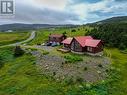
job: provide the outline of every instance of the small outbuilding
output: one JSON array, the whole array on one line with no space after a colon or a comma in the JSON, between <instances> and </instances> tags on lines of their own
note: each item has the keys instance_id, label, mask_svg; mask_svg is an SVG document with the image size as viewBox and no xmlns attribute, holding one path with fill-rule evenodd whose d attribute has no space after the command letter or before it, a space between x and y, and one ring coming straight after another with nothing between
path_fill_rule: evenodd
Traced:
<instances>
[{"instance_id":1,"label":"small outbuilding","mask_svg":"<svg viewBox=\"0 0 127 95\"><path fill-rule=\"evenodd\" d=\"M53 42L57 43L60 43L60 45L62 41L66 39L66 36L62 34L52 34L50 35L49 36L49 42L51 43L55 43Z\"/></svg>"}]
</instances>

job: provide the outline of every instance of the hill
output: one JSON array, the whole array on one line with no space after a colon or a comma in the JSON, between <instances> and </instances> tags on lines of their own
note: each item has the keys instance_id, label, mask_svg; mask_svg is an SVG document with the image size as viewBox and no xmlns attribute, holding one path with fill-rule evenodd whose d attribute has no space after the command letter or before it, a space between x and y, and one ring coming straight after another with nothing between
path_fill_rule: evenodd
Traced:
<instances>
[{"instance_id":1,"label":"hill","mask_svg":"<svg viewBox=\"0 0 127 95\"><path fill-rule=\"evenodd\" d=\"M127 23L127 16L120 16L118 17L114 17L100 21L95 23L96 24L102 24L111 23L109 24L114 23Z\"/></svg>"},{"instance_id":2,"label":"hill","mask_svg":"<svg viewBox=\"0 0 127 95\"><path fill-rule=\"evenodd\" d=\"M93 30L88 32L87 35L90 35L96 38L101 39L106 43L104 44L110 47L116 47L121 49L125 49L127 46L127 22L126 24L127 20L127 16L122 16L124 17L114 17L106 20L100 21L89 25L92 27L94 27L94 29Z\"/></svg>"},{"instance_id":3,"label":"hill","mask_svg":"<svg viewBox=\"0 0 127 95\"><path fill-rule=\"evenodd\" d=\"M27 24L17 23L13 23L15 24L10 24L0 25L0 31L4 31L13 30L30 30L44 28L48 28L61 27L75 27L75 25L68 24L66 25L57 25L43 24Z\"/></svg>"}]
</instances>

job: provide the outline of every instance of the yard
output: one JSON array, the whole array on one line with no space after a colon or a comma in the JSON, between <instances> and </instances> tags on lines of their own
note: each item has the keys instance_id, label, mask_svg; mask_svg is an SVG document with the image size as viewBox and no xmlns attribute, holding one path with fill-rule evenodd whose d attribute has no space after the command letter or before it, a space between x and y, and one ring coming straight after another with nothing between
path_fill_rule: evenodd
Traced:
<instances>
[{"instance_id":1,"label":"yard","mask_svg":"<svg viewBox=\"0 0 127 95\"><path fill-rule=\"evenodd\" d=\"M58 51L57 52L57 47L41 46L23 46L26 48L36 48L34 49L30 49L32 50L32 54L37 58L37 65L40 69L42 73L42 74L51 76L55 78L55 79L60 81L68 79L72 79L72 81L74 81L78 80L78 78L82 80L82 81L89 82L97 82L103 80L105 80L107 76L107 71L109 68L110 64L110 60L106 57L94 57L86 55L78 55L70 53L62 53Z\"/></svg>"},{"instance_id":2,"label":"yard","mask_svg":"<svg viewBox=\"0 0 127 95\"><path fill-rule=\"evenodd\" d=\"M20 41L27 39L30 35L30 33L26 32L16 32L6 33L0 32L0 46L14 43Z\"/></svg>"},{"instance_id":3,"label":"yard","mask_svg":"<svg viewBox=\"0 0 127 95\"><path fill-rule=\"evenodd\" d=\"M98 83L94 83L94 84L84 82L80 83L82 81L80 77L76 83L70 79L69 78L61 81L54 79L52 76L44 75L41 70L37 68L36 65L35 57L34 57L30 54L26 54L21 57L17 58L14 58L13 55L12 48L8 47L8 48L0 49L0 57L2 57L4 64L4 65L0 70L0 94L3 95L50 95L71 95L69 94L76 95L102 95L126 95L126 73L124 72L127 72L125 65L126 67L126 61L125 59L127 55L125 54L120 53L120 51L116 49L106 49L106 50L111 52L112 56L112 61L114 62L114 66L118 68L121 74L121 76L117 74L117 70L115 73L113 72L117 77L120 76L117 80L112 77L112 74L110 75L111 79L110 78L105 80L106 81L103 80ZM84 64L80 65L83 61L80 61L73 64L71 63L65 64L63 68L67 67L67 71L65 72L69 73L68 70L68 66L70 66L74 65L74 69L75 67L75 66L79 65L81 69L85 71L86 74L88 72L93 69L89 68L91 67L91 64L96 71L95 67L96 69L97 67L99 71L103 70L101 65L97 65L96 62L100 61L98 57L97 59L91 58L96 61L90 63L89 61L91 59L90 56L84 56L84 61L85 61L89 62L88 64ZM56 57L57 53L55 56L51 56L53 55L45 53L41 58L41 59L45 59L52 63L54 62L54 60L59 62L59 59L61 62L61 57ZM41 65L46 66L47 64L46 62L45 64L41 64ZM58 74L59 70L56 72L56 76ZM69 56L72 54L68 54L65 56ZM58 66L58 64L55 64L55 66ZM76 73L77 71L77 67L75 71ZM96 79L94 76L90 76L92 77ZM33 49L34 51L35 53L35 49ZM86 67L88 68L84 68L84 66ZM89 75L91 75L92 71ZM58 68L56 67L57 68L52 68L54 69ZM118 57L121 56L121 58ZM49 63L48 63L48 64L52 65ZM71 69L73 68L71 67L70 67Z\"/></svg>"}]
</instances>

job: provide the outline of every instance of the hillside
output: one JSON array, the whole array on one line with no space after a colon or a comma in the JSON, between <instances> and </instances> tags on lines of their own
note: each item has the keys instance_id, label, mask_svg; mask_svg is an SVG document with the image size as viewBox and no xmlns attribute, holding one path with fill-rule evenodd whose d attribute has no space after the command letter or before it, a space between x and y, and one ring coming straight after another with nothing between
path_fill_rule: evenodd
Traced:
<instances>
[{"instance_id":1,"label":"hillside","mask_svg":"<svg viewBox=\"0 0 127 95\"><path fill-rule=\"evenodd\" d=\"M75 27L75 25L67 24L69 25L57 25L43 24L27 24L17 23L13 23L15 24L10 24L0 25L0 31L14 30L30 30L44 28L48 28L61 27Z\"/></svg>"},{"instance_id":2,"label":"hillside","mask_svg":"<svg viewBox=\"0 0 127 95\"><path fill-rule=\"evenodd\" d=\"M111 47L115 47L116 49L116 47L120 49L125 49L127 46L127 25L126 20L127 22L127 16L123 16L125 17L116 17L105 20L95 23L94 23L89 26L94 27L94 29L93 30L88 32L87 35L90 35L94 37L95 38L102 39L104 42L106 46ZM100 23L102 24L97 24Z\"/></svg>"},{"instance_id":3,"label":"hillside","mask_svg":"<svg viewBox=\"0 0 127 95\"><path fill-rule=\"evenodd\" d=\"M127 23L127 16L120 16L118 17L114 17L100 21L95 23L96 24L105 24L108 23L106 24L111 23L109 24L114 23Z\"/></svg>"}]
</instances>

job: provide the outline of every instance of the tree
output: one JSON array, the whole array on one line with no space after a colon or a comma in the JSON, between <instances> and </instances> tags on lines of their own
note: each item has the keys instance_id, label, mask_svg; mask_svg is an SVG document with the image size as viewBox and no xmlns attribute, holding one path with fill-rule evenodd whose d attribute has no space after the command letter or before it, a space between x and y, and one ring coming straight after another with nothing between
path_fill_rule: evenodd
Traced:
<instances>
[{"instance_id":1,"label":"tree","mask_svg":"<svg viewBox=\"0 0 127 95\"><path fill-rule=\"evenodd\" d=\"M16 46L14 50L14 56L16 57L20 56L24 54L24 50L22 50L20 46Z\"/></svg>"},{"instance_id":2,"label":"tree","mask_svg":"<svg viewBox=\"0 0 127 95\"><path fill-rule=\"evenodd\" d=\"M61 34L65 35L68 34L66 32L66 31Z\"/></svg>"},{"instance_id":3,"label":"tree","mask_svg":"<svg viewBox=\"0 0 127 95\"><path fill-rule=\"evenodd\" d=\"M120 50L124 50L126 47L122 42L119 47Z\"/></svg>"},{"instance_id":4,"label":"tree","mask_svg":"<svg viewBox=\"0 0 127 95\"><path fill-rule=\"evenodd\" d=\"M76 30L74 29L70 32L76 32Z\"/></svg>"}]
</instances>

